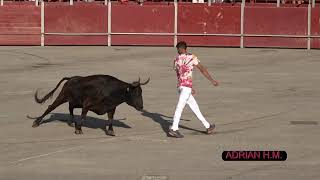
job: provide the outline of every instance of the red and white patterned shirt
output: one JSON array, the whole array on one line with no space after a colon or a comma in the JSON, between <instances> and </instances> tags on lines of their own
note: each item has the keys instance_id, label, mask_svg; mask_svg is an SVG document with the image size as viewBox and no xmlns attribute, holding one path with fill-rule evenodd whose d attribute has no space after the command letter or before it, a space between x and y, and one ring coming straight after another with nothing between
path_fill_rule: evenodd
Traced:
<instances>
[{"instance_id":1,"label":"red and white patterned shirt","mask_svg":"<svg viewBox=\"0 0 320 180\"><path fill-rule=\"evenodd\" d=\"M195 55L191 54L187 53L189 54L181 54L176 57L174 61L174 69L176 72L178 80L178 87L182 86L192 88L192 74L194 66L194 65L198 65L200 61L199 60Z\"/></svg>"}]
</instances>

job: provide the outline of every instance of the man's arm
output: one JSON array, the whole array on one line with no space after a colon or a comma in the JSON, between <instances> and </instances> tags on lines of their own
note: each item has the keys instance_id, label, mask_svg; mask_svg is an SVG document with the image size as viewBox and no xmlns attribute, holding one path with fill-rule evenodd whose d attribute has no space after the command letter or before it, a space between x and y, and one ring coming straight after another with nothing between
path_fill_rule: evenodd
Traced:
<instances>
[{"instance_id":1,"label":"man's arm","mask_svg":"<svg viewBox=\"0 0 320 180\"><path fill-rule=\"evenodd\" d=\"M199 63L196 65L194 66L197 67L204 76L215 86L218 86L219 82L213 79L212 77L204 66Z\"/></svg>"}]
</instances>

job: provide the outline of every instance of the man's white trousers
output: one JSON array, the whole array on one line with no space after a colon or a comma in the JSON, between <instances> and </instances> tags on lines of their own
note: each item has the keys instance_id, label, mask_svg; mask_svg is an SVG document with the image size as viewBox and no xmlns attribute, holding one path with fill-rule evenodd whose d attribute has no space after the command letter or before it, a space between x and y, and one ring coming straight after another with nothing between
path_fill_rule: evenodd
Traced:
<instances>
[{"instance_id":1,"label":"man's white trousers","mask_svg":"<svg viewBox=\"0 0 320 180\"><path fill-rule=\"evenodd\" d=\"M188 104L191 109L200 121L201 121L205 128L209 128L210 126L210 125L206 120L202 114L196 101L192 95L192 88L182 86L178 88L179 92L179 99L178 103L176 107L175 113L173 119L173 124L171 128L175 131L179 129L179 123L181 116L181 115L186 104Z\"/></svg>"}]
</instances>

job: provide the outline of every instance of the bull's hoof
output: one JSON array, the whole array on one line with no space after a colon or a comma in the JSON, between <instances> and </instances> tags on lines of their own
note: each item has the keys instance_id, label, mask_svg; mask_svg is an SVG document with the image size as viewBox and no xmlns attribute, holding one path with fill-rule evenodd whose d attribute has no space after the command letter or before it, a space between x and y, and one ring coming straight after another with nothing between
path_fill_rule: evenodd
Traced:
<instances>
[{"instance_id":1,"label":"bull's hoof","mask_svg":"<svg viewBox=\"0 0 320 180\"><path fill-rule=\"evenodd\" d=\"M39 122L35 121L34 121L32 125L33 128L35 128L39 126L41 124Z\"/></svg>"},{"instance_id":2,"label":"bull's hoof","mask_svg":"<svg viewBox=\"0 0 320 180\"><path fill-rule=\"evenodd\" d=\"M107 129L106 134L110 136L115 136L115 134L113 130L108 130Z\"/></svg>"},{"instance_id":3,"label":"bull's hoof","mask_svg":"<svg viewBox=\"0 0 320 180\"><path fill-rule=\"evenodd\" d=\"M78 134L83 134L82 130L75 130L75 134L80 135Z\"/></svg>"},{"instance_id":4,"label":"bull's hoof","mask_svg":"<svg viewBox=\"0 0 320 180\"><path fill-rule=\"evenodd\" d=\"M72 122L68 122L67 124L69 125L67 126L74 127L74 123Z\"/></svg>"}]
</instances>

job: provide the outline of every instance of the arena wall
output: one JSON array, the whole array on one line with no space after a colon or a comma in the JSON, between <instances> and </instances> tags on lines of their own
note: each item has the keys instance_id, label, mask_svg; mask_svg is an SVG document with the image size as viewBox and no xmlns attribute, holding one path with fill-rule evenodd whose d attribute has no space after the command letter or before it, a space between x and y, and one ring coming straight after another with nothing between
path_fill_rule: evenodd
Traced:
<instances>
[{"instance_id":1,"label":"arena wall","mask_svg":"<svg viewBox=\"0 0 320 180\"><path fill-rule=\"evenodd\" d=\"M95 3L74 2L72 6L68 3L56 3L42 3L37 6L29 3L5 3L0 8L0 45L107 45L139 45L162 46L173 46L177 41L184 40L193 46L236 47L269 47L292 48L320 48L320 11L319 6L315 5L288 6L278 7L274 4L212 4L172 3L147 3L142 6L134 3L122 4L117 2L107 3Z\"/></svg>"}]
</instances>

